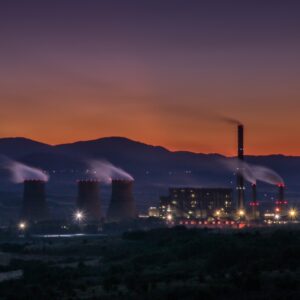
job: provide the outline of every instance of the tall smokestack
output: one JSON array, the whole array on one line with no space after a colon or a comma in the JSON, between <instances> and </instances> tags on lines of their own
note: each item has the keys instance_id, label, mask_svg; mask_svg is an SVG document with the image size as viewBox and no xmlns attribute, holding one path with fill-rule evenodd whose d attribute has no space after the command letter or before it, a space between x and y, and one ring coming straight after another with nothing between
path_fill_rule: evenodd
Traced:
<instances>
[{"instance_id":1,"label":"tall smokestack","mask_svg":"<svg viewBox=\"0 0 300 300\"><path fill-rule=\"evenodd\" d=\"M100 195L99 181L95 180L79 180L78 183L78 191L77 206L78 210L82 211L87 221L100 221L102 216L101 210Z\"/></svg>"},{"instance_id":2,"label":"tall smokestack","mask_svg":"<svg viewBox=\"0 0 300 300\"><path fill-rule=\"evenodd\" d=\"M283 202L284 202L284 184L280 183L279 185L278 183L279 193L278 201Z\"/></svg>"},{"instance_id":3,"label":"tall smokestack","mask_svg":"<svg viewBox=\"0 0 300 300\"><path fill-rule=\"evenodd\" d=\"M252 201L253 203L257 203L257 188L256 184L252 184Z\"/></svg>"},{"instance_id":4,"label":"tall smokestack","mask_svg":"<svg viewBox=\"0 0 300 300\"><path fill-rule=\"evenodd\" d=\"M110 221L120 221L125 220L132 219L136 217L136 209L132 191L133 189L133 180L112 180L112 192L111 199L107 215L107 219Z\"/></svg>"},{"instance_id":5,"label":"tall smokestack","mask_svg":"<svg viewBox=\"0 0 300 300\"><path fill-rule=\"evenodd\" d=\"M245 195L244 178L241 171L238 171L237 174L237 209L240 210L244 210L245 208ZM237 131L238 129L238 153L237 153L239 162L240 161L244 161L244 127L242 124L238 124ZM240 164L239 168L243 168L242 164Z\"/></svg>"},{"instance_id":6,"label":"tall smokestack","mask_svg":"<svg viewBox=\"0 0 300 300\"><path fill-rule=\"evenodd\" d=\"M251 201L250 205L252 208L252 217L251 215L252 220L257 221L259 217L259 203L257 199L257 188L256 184L252 184L252 203Z\"/></svg>"},{"instance_id":7,"label":"tall smokestack","mask_svg":"<svg viewBox=\"0 0 300 300\"><path fill-rule=\"evenodd\" d=\"M239 124L238 127L238 158L242 160L244 160L244 126L241 124Z\"/></svg>"},{"instance_id":8,"label":"tall smokestack","mask_svg":"<svg viewBox=\"0 0 300 300\"><path fill-rule=\"evenodd\" d=\"M45 181L39 180L25 180L24 183L23 200L21 214L21 219L25 221L32 222L36 222L46 220L49 218L49 214L47 205L46 200L45 185Z\"/></svg>"},{"instance_id":9,"label":"tall smokestack","mask_svg":"<svg viewBox=\"0 0 300 300\"><path fill-rule=\"evenodd\" d=\"M284 183L280 183L276 186L278 186L278 200L276 202L276 206L275 211L281 215L286 215L287 213L287 207L288 203L285 199L285 187Z\"/></svg>"}]
</instances>

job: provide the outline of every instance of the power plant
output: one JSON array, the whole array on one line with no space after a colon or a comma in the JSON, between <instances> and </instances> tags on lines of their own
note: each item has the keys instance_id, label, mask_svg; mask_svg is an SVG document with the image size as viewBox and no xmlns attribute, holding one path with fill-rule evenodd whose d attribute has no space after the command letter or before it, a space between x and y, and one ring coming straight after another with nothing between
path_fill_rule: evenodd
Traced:
<instances>
[{"instance_id":1,"label":"power plant","mask_svg":"<svg viewBox=\"0 0 300 300\"><path fill-rule=\"evenodd\" d=\"M49 214L47 205L46 200L45 185L45 181L39 180L25 180L24 183L23 199L21 213L21 220L29 222L35 222L47 220L49 218Z\"/></svg>"},{"instance_id":2,"label":"power plant","mask_svg":"<svg viewBox=\"0 0 300 300\"><path fill-rule=\"evenodd\" d=\"M268 168L249 164L244 161L244 125L235 121L237 132L237 158L231 166L231 170L236 172L236 200L233 194L233 187L188 187L169 187L169 195L161 197L159 205L151 208L149 216L170 224L199 225L237 226L241 228L246 225L261 226L264 222L268 224L283 223L290 219L295 220L296 212L295 208L288 210L288 203L285 198L285 186L280 176ZM80 229L95 225L100 231L106 224L112 228L120 221L122 225L135 224L127 221L136 219L137 213L133 192L134 179L124 171L107 163L96 163L97 169L93 174L99 179L77 180L76 212L74 216ZM27 222L31 224L49 220L49 214L46 201L45 180L25 180L21 217L23 229ZM260 204L257 198L257 180L264 181L275 185L277 182L276 202L271 211L265 212L263 220L260 210ZM111 195L106 217L102 210L102 198L100 194L100 182L109 182L108 178L113 178L111 182ZM251 190L246 194L252 198L246 203L246 197L245 180L252 183ZM235 199L236 206L233 205Z\"/></svg>"},{"instance_id":3,"label":"power plant","mask_svg":"<svg viewBox=\"0 0 300 300\"><path fill-rule=\"evenodd\" d=\"M200 193L201 190L208 191L209 189L192 187L186 188L169 188L169 196L164 196L160 198L160 203L157 209L153 206L149 212L153 216L153 210L162 219L174 224L178 223L186 225L211 226L238 225L240 229L247 224L251 224L257 226L264 223L271 224L275 223L284 224L291 219L295 220L296 213L296 209L288 209L284 194L285 187L283 183L278 184L278 197L274 211L268 212L264 215L271 219L264 219L261 217L260 204L257 198L257 185L253 181L258 179L270 183L275 184L280 178L280 176L268 168L247 164L244 160L244 125L235 120L229 120L237 125L237 164L233 164L236 172L236 188L237 192L236 205L236 210L231 209L231 197L230 189L222 195L222 188L210 189L215 192ZM245 192L245 178L250 182L252 182L251 189L252 196L249 205L251 209L247 211ZM213 197L214 193L218 198Z\"/></svg>"},{"instance_id":4,"label":"power plant","mask_svg":"<svg viewBox=\"0 0 300 300\"><path fill-rule=\"evenodd\" d=\"M95 180L79 180L78 183L78 191L77 206L78 210L84 213L86 220L91 221L100 221L102 217L101 206L99 181Z\"/></svg>"},{"instance_id":5,"label":"power plant","mask_svg":"<svg viewBox=\"0 0 300 300\"><path fill-rule=\"evenodd\" d=\"M111 222L115 222L128 220L132 219L136 217L136 210L135 203L133 195L133 181L131 180L114 179L112 182L112 191L111 198L107 215L107 220Z\"/></svg>"}]
</instances>

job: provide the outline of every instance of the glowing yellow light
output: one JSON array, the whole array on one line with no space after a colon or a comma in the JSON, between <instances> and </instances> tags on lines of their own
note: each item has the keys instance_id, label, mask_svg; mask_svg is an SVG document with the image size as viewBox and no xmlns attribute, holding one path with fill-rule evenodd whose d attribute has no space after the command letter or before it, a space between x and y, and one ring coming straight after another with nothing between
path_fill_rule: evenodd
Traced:
<instances>
[{"instance_id":1,"label":"glowing yellow light","mask_svg":"<svg viewBox=\"0 0 300 300\"><path fill-rule=\"evenodd\" d=\"M215 212L216 216L220 216L221 212L218 210Z\"/></svg>"},{"instance_id":2,"label":"glowing yellow light","mask_svg":"<svg viewBox=\"0 0 300 300\"><path fill-rule=\"evenodd\" d=\"M291 209L289 212L289 216L292 218L296 217L297 215L297 211L295 209Z\"/></svg>"},{"instance_id":3,"label":"glowing yellow light","mask_svg":"<svg viewBox=\"0 0 300 300\"><path fill-rule=\"evenodd\" d=\"M172 221L173 217L171 214L168 214L167 216L167 220L170 221Z\"/></svg>"},{"instance_id":4,"label":"glowing yellow light","mask_svg":"<svg viewBox=\"0 0 300 300\"><path fill-rule=\"evenodd\" d=\"M19 225L19 229L24 230L26 227L26 223L25 222L21 222Z\"/></svg>"},{"instance_id":5,"label":"glowing yellow light","mask_svg":"<svg viewBox=\"0 0 300 300\"><path fill-rule=\"evenodd\" d=\"M245 211L243 210L239 210L238 215L241 217L245 216Z\"/></svg>"}]
</instances>

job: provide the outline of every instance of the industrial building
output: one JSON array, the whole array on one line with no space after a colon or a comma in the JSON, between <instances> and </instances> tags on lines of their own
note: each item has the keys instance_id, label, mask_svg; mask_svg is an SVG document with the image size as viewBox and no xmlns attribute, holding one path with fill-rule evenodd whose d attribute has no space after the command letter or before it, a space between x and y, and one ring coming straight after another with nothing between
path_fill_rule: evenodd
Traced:
<instances>
[{"instance_id":1,"label":"industrial building","mask_svg":"<svg viewBox=\"0 0 300 300\"><path fill-rule=\"evenodd\" d=\"M225 218L230 216L232 212L232 189L228 188L199 188L183 187L181 188L169 188L169 196L164 196L160 198L159 213L160 218L167 219L175 218L176 219L187 218L204 219L216 216Z\"/></svg>"},{"instance_id":2,"label":"industrial building","mask_svg":"<svg viewBox=\"0 0 300 300\"><path fill-rule=\"evenodd\" d=\"M150 206L152 207L149 207L148 211L148 215L149 217L158 218L160 215L160 210L156 207Z\"/></svg>"}]
</instances>

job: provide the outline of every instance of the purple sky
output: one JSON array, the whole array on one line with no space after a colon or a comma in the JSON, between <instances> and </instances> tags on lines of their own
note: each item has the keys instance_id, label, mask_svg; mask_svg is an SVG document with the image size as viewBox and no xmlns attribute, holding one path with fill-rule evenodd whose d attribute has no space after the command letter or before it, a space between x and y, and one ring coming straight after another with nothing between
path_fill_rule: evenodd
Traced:
<instances>
[{"instance_id":1,"label":"purple sky","mask_svg":"<svg viewBox=\"0 0 300 300\"><path fill-rule=\"evenodd\" d=\"M124 136L149 143L162 145L172 149L183 149L201 152L218 152L226 154L234 154L234 129L220 120L219 116L228 116L240 119L247 125L247 152L256 154L277 153L300 155L300 90L299 86L300 78L300 1L193 1L185 0L113 1L65 1L0 1L0 37L1 41L0 70L0 99L2 107L0 115L0 135L5 136L24 136L53 144L57 143L111 136Z\"/></svg>"}]
</instances>

